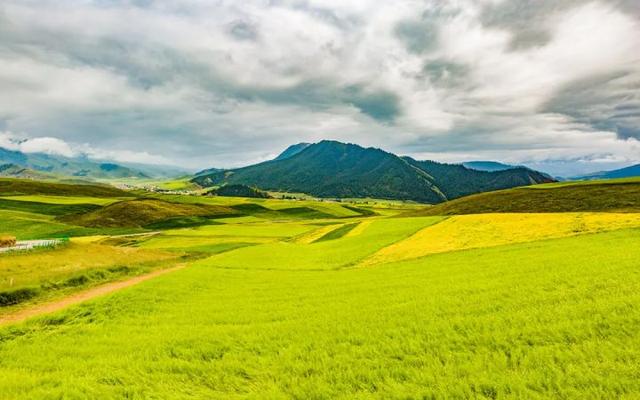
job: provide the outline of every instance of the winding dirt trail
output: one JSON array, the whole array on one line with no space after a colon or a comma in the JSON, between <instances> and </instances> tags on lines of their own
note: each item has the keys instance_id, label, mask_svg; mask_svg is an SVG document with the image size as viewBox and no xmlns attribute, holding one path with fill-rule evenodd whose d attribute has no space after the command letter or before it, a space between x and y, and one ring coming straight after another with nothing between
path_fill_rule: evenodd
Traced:
<instances>
[{"instance_id":1,"label":"winding dirt trail","mask_svg":"<svg viewBox=\"0 0 640 400\"><path fill-rule=\"evenodd\" d=\"M64 298L46 303L38 304L26 309L22 309L5 315L0 315L0 326L18 323L33 317L55 312L76 304L126 288L137 284L184 268L187 264L179 264L173 267L154 271L144 275L137 276L127 280L109 283L95 287L76 293Z\"/></svg>"}]
</instances>

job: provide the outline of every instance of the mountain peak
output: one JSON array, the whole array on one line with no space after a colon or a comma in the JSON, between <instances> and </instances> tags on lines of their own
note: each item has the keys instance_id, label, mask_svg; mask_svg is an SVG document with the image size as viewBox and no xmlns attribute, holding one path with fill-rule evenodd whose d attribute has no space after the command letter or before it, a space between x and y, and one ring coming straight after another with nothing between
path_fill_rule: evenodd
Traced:
<instances>
[{"instance_id":1,"label":"mountain peak","mask_svg":"<svg viewBox=\"0 0 640 400\"><path fill-rule=\"evenodd\" d=\"M291 145L288 147L273 160L284 160L294 156L304 150L308 147L312 145L311 143L302 142L297 144Z\"/></svg>"}]
</instances>

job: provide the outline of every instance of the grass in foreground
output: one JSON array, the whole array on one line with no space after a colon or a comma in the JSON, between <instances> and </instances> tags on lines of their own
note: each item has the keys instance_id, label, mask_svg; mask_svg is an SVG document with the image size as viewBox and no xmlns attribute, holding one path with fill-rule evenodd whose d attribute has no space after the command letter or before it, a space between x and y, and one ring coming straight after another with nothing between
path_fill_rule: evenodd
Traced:
<instances>
[{"instance_id":1,"label":"grass in foreground","mask_svg":"<svg viewBox=\"0 0 640 400\"><path fill-rule=\"evenodd\" d=\"M177 259L177 255L164 252L131 248L107 246L96 244L86 244L71 243L52 249L39 249L31 251L5 254L0 255L0 307L14 305L59 290L83 286L90 283L95 283L109 280L121 275L135 273L136 269L145 270L151 264Z\"/></svg>"},{"instance_id":2,"label":"grass in foreground","mask_svg":"<svg viewBox=\"0 0 640 400\"><path fill-rule=\"evenodd\" d=\"M640 230L621 231L444 254L374 268L315 271L285 270L232 270L215 268L215 257L194 266L52 316L0 331L0 393L9 398L268 398L319 399L352 398L406 399L411 398L602 398L637 398L640 393L640 294Z\"/></svg>"}]
</instances>

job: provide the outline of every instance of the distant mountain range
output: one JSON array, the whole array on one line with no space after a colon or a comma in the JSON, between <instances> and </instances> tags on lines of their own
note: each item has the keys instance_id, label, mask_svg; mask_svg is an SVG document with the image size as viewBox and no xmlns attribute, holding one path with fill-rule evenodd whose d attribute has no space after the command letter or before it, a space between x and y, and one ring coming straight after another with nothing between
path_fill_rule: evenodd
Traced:
<instances>
[{"instance_id":1,"label":"distant mountain range","mask_svg":"<svg viewBox=\"0 0 640 400\"><path fill-rule=\"evenodd\" d=\"M418 161L408 157L401 157L376 148L364 148L357 145L325 140L315 144L302 143L288 148L274 160L242 168L220 171L195 176L191 181L206 187L227 184L242 184L268 190L306 193L317 197L334 198L361 198L365 197L410 200L428 203L437 203L474 193L554 181L548 175L522 167L515 167L507 170L490 172L470 169L462 165L443 164L431 161Z\"/></svg>"},{"instance_id":2,"label":"distant mountain range","mask_svg":"<svg viewBox=\"0 0 640 400\"><path fill-rule=\"evenodd\" d=\"M22 167L11 163L5 164L0 164L0 177L6 177L28 179L46 180L55 178L55 176L44 172L35 171L31 169Z\"/></svg>"},{"instance_id":3,"label":"distant mountain range","mask_svg":"<svg viewBox=\"0 0 640 400\"><path fill-rule=\"evenodd\" d=\"M76 157L72 158L41 153L26 153L0 148L0 164L5 166L4 172L0 172L3 176L26 177L31 177L35 179L55 178L57 176L71 177L81 179L106 179L129 178L158 178L173 177L188 174L183 170L173 167L139 164L128 164L96 161L83 157Z\"/></svg>"},{"instance_id":4,"label":"distant mountain range","mask_svg":"<svg viewBox=\"0 0 640 400\"><path fill-rule=\"evenodd\" d=\"M579 180L584 180L607 179L612 179L623 178L636 177L640 176L640 164L636 164L631 166L619 169L608 171L604 171L586 175L574 178L572 179Z\"/></svg>"},{"instance_id":5,"label":"distant mountain range","mask_svg":"<svg viewBox=\"0 0 640 400\"><path fill-rule=\"evenodd\" d=\"M510 169L518 168L518 166L511 165L493 161L470 161L468 162L463 162L462 165L470 169L481 171L493 172L498 171L502 171Z\"/></svg>"}]
</instances>

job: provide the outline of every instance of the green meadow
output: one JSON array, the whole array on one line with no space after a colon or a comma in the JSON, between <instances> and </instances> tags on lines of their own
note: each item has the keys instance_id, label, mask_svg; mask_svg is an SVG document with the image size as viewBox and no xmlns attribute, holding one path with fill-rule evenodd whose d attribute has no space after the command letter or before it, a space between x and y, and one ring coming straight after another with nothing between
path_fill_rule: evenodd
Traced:
<instances>
[{"instance_id":1,"label":"green meadow","mask_svg":"<svg viewBox=\"0 0 640 400\"><path fill-rule=\"evenodd\" d=\"M187 267L63 310L0 326L0 399L446 399L635 399L640 397L640 249L640 214L591 210L588 215L552 212L567 197L566 186L544 188L547 211L485 214L485 207L471 213L479 200L454 204L462 214L483 214L476 216L449 217L456 209L432 207L372 200L366 202L228 198L151 194L132 199L112 193L55 201L57 194L31 193L9 200L26 204L0 211L2 230L22 238L48 238L65 232L72 238L66 245L23 253L0 253L0 297L11 290L36 286L40 292L22 302L0 307L1 316L107 282L184 263ZM136 221L154 221L152 225L121 223L139 208L128 205L128 201L163 201L154 215L137 216ZM636 188L610 184L607 206L621 204ZM28 203L46 203L36 196L47 196L48 204L89 208L37 214ZM595 220L598 228L577 230L576 224ZM513 195L490 197L494 209ZM87 278L77 285L62 285L81 275ZM588 190L605 190L590 183Z\"/></svg>"}]
</instances>

